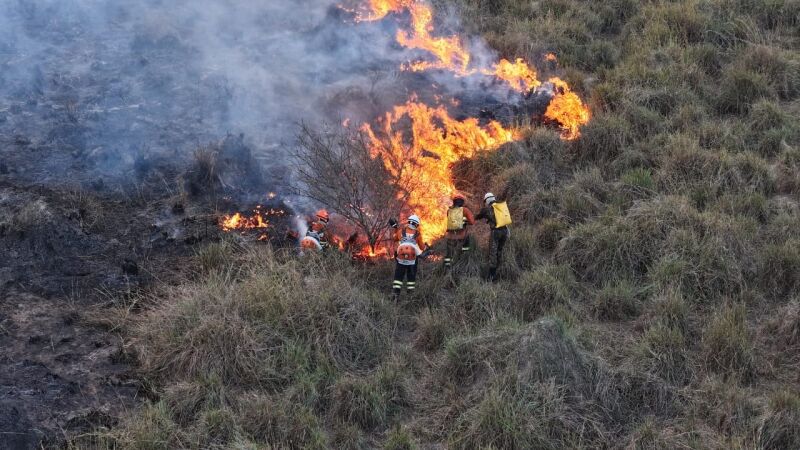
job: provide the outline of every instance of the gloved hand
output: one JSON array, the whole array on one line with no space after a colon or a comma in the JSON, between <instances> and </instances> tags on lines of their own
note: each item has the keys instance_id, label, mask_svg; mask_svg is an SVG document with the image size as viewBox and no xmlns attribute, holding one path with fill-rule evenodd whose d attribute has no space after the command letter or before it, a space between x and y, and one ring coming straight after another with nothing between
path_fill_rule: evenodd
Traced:
<instances>
[{"instance_id":1,"label":"gloved hand","mask_svg":"<svg viewBox=\"0 0 800 450\"><path fill-rule=\"evenodd\" d=\"M393 228L396 228L398 224L398 221L395 219L393 218L389 220L389 226Z\"/></svg>"}]
</instances>

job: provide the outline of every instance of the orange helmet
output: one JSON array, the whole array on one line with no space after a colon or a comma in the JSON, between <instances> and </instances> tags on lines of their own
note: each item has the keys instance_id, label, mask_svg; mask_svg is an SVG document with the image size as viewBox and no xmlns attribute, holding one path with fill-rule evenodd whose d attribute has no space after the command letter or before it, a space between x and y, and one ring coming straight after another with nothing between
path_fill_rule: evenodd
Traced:
<instances>
[{"instance_id":1,"label":"orange helmet","mask_svg":"<svg viewBox=\"0 0 800 450\"><path fill-rule=\"evenodd\" d=\"M459 192L457 192L453 194L453 198L452 198L455 202L455 200L459 200L466 201L466 200L465 196L461 193Z\"/></svg>"},{"instance_id":2,"label":"orange helmet","mask_svg":"<svg viewBox=\"0 0 800 450\"><path fill-rule=\"evenodd\" d=\"M319 210L316 214L317 218L321 220L322 222L327 223L329 220L329 214L326 210L322 209L323 210Z\"/></svg>"}]
</instances>

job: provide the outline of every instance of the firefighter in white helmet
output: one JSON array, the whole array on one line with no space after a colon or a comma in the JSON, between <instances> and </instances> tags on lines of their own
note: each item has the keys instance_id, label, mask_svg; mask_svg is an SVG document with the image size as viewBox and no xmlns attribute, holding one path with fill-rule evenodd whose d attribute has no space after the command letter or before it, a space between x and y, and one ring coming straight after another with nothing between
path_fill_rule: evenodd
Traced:
<instances>
[{"instance_id":1,"label":"firefighter in white helmet","mask_svg":"<svg viewBox=\"0 0 800 450\"><path fill-rule=\"evenodd\" d=\"M496 281L497 271L502 261L502 254L505 246L510 237L510 232L509 225L512 223L510 213L507 204L504 200L508 194L504 193L501 197L502 201L498 201L498 199L493 193L487 193L484 197L484 206L476 217L476 220L485 219L491 228L491 237L489 257L489 281Z\"/></svg>"},{"instance_id":2,"label":"firefighter in white helmet","mask_svg":"<svg viewBox=\"0 0 800 450\"><path fill-rule=\"evenodd\" d=\"M415 215L410 215L407 220L407 224L401 227L396 220L392 219L389 224L396 230L395 235L397 246L395 254L396 265L392 288L395 297L399 297L405 284L406 292L413 293L416 287L416 278L418 266L418 258L423 252L423 242L420 230L420 221L419 217Z\"/></svg>"}]
</instances>

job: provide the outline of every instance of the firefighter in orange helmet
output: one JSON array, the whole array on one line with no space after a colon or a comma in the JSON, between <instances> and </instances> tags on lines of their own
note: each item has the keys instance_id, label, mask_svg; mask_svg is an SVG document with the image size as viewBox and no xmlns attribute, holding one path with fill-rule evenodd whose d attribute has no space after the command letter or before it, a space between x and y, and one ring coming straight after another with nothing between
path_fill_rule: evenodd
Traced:
<instances>
[{"instance_id":1,"label":"firefighter in orange helmet","mask_svg":"<svg viewBox=\"0 0 800 450\"><path fill-rule=\"evenodd\" d=\"M475 221L473 214L470 209L465 206L465 196L459 192L453 195L453 205L448 209L447 216L447 229L446 238L447 242L446 253L444 260L444 264L446 268L450 268L459 254L470 250L470 240L467 231L467 225L474 225Z\"/></svg>"},{"instance_id":2,"label":"firefighter in orange helmet","mask_svg":"<svg viewBox=\"0 0 800 450\"><path fill-rule=\"evenodd\" d=\"M393 293L397 298L401 294L404 283L407 291L413 293L416 287L416 278L418 266L418 258L423 252L424 243L421 236L420 227L420 221L419 217L415 215L410 215L407 220L407 224L401 228L395 219L391 220L390 225L396 229L395 238L397 245L395 257L396 261L396 265L393 283Z\"/></svg>"},{"instance_id":3,"label":"firefighter in orange helmet","mask_svg":"<svg viewBox=\"0 0 800 450\"><path fill-rule=\"evenodd\" d=\"M328 246L328 241L326 235L326 228L330 218L329 213L323 209L316 213L316 220L310 220L308 223L308 229L305 235L301 241L301 249L311 251L320 251L325 250Z\"/></svg>"}]
</instances>

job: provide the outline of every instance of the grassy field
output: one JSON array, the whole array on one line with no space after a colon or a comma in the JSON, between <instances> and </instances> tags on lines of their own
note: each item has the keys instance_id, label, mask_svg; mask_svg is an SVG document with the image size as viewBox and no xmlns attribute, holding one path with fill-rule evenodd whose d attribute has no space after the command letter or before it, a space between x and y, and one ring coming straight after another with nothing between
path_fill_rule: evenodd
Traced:
<instances>
[{"instance_id":1,"label":"grassy field","mask_svg":"<svg viewBox=\"0 0 800 450\"><path fill-rule=\"evenodd\" d=\"M204 448L387 448L521 449L536 448L750 448L777 449L800 448L800 74L800 0L635 1L631 0L438 0L435 6L460 10L467 30L483 35L502 55L536 61L547 52L557 53L564 76L589 103L594 116L577 141L563 142L553 130L529 129L525 139L458 167L474 181L473 194L510 187L516 223L501 282L487 285L478 277L480 253L464 263L458 282L426 265L417 296L395 304L387 297L390 267L358 267L337 256L300 261L281 253L254 252L225 241L205 247L198 255L196 278L136 301L144 310L134 315L121 311L116 323L152 389L151 399L115 430L77 439L73 445L139 449Z\"/></svg>"}]
</instances>

